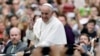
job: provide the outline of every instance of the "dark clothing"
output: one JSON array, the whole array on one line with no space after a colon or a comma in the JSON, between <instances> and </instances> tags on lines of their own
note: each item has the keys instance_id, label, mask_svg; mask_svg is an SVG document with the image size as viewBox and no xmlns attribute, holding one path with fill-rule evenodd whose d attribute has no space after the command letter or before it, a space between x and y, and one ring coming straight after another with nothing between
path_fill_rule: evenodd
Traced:
<instances>
[{"instance_id":1,"label":"dark clothing","mask_svg":"<svg viewBox=\"0 0 100 56\"><path fill-rule=\"evenodd\" d=\"M24 36L25 38L26 32L25 30L21 30L21 41L25 41L23 40Z\"/></svg>"},{"instance_id":2,"label":"dark clothing","mask_svg":"<svg viewBox=\"0 0 100 56\"><path fill-rule=\"evenodd\" d=\"M6 28L6 31L9 36L10 34L10 29L14 26L10 26Z\"/></svg>"},{"instance_id":3,"label":"dark clothing","mask_svg":"<svg viewBox=\"0 0 100 56\"><path fill-rule=\"evenodd\" d=\"M68 51L66 53L70 55L72 55L74 50L73 47L74 42L75 44L75 36L71 28L67 23L64 27L65 29L66 36L67 40L67 46L68 44L67 48L68 46Z\"/></svg>"},{"instance_id":4,"label":"dark clothing","mask_svg":"<svg viewBox=\"0 0 100 56\"><path fill-rule=\"evenodd\" d=\"M68 48L68 49L66 53L68 56L71 55L69 56L73 56L75 48L74 50L75 45L74 47L74 45L67 45L64 47Z\"/></svg>"},{"instance_id":5,"label":"dark clothing","mask_svg":"<svg viewBox=\"0 0 100 56\"><path fill-rule=\"evenodd\" d=\"M97 36L97 32L95 31L94 31L91 33L90 34L86 28L82 28L84 29L81 31L81 34L86 33L84 34L88 34L88 36L93 38Z\"/></svg>"},{"instance_id":6,"label":"dark clothing","mask_svg":"<svg viewBox=\"0 0 100 56\"><path fill-rule=\"evenodd\" d=\"M6 46L3 53L6 53L7 50L10 45L12 45L12 44L11 40Z\"/></svg>"},{"instance_id":7,"label":"dark clothing","mask_svg":"<svg viewBox=\"0 0 100 56\"><path fill-rule=\"evenodd\" d=\"M71 28L67 23L65 26L64 26L67 39L67 44L69 45L73 45L75 42L75 36Z\"/></svg>"}]
</instances>

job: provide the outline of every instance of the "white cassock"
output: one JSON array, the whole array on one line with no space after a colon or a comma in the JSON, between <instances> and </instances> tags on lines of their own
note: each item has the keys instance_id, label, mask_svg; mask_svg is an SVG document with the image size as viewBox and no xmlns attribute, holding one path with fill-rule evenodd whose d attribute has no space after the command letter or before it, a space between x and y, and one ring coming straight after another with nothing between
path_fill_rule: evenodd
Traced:
<instances>
[{"instance_id":1,"label":"white cassock","mask_svg":"<svg viewBox=\"0 0 100 56\"><path fill-rule=\"evenodd\" d=\"M39 19L37 19L36 23L35 23L33 32L34 38L34 42L36 47L39 46L49 46L54 45L67 44L67 42L65 32L63 25L56 17L52 16L48 22L46 23L43 22L41 18Z\"/></svg>"}]
</instances>

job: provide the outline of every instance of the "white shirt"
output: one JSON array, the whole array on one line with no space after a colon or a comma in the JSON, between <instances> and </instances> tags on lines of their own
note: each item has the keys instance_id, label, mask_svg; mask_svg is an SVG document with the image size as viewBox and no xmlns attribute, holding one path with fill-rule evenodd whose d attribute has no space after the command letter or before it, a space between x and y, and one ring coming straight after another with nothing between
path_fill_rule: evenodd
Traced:
<instances>
[{"instance_id":1,"label":"white shirt","mask_svg":"<svg viewBox=\"0 0 100 56\"><path fill-rule=\"evenodd\" d=\"M63 24L55 17L53 15L47 23L44 23L41 18L37 20L34 26L33 34L34 36L35 41L35 45L36 47L39 46L45 46L56 45L63 44L67 44L66 36L65 33Z\"/></svg>"}]
</instances>

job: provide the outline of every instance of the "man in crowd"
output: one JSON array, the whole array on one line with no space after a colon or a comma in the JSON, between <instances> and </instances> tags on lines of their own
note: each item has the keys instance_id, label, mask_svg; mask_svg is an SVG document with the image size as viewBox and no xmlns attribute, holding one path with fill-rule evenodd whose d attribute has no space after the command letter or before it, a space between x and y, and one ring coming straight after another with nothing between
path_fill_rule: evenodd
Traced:
<instances>
[{"instance_id":1,"label":"man in crowd","mask_svg":"<svg viewBox=\"0 0 100 56\"><path fill-rule=\"evenodd\" d=\"M6 53L9 54L15 54L19 52L23 51L27 48L27 44L26 44L22 42L21 41L21 33L20 29L19 29L15 27L11 28L10 32L10 36L12 44L13 45L10 45L7 49Z\"/></svg>"}]
</instances>

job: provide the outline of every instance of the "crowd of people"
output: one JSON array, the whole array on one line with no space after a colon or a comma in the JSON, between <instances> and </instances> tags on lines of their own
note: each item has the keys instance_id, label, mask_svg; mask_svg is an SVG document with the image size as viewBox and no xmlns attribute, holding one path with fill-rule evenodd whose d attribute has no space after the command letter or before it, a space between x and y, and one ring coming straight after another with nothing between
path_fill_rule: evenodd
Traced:
<instances>
[{"instance_id":1,"label":"crowd of people","mask_svg":"<svg viewBox=\"0 0 100 56\"><path fill-rule=\"evenodd\" d=\"M100 54L100 32L100 0L0 0L0 54L6 54L9 56L11 56L7 54L15 54L18 56L43 56L47 55L52 56L99 56Z\"/></svg>"}]
</instances>

